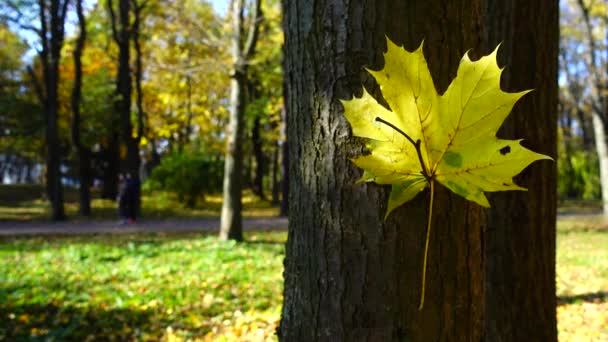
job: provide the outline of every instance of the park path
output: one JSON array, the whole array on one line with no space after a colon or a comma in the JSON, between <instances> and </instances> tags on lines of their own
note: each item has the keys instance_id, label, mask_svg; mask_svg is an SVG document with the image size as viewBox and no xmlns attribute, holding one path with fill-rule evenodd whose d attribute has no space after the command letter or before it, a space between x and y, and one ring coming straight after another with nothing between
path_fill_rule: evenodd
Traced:
<instances>
[{"instance_id":1,"label":"park path","mask_svg":"<svg viewBox=\"0 0 608 342\"><path fill-rule=\"evenodd\" d=\"M21 222L9 221L0 221L0 236L55 234L89 234L112 233L134 233L157 232L218 232L220 220L216 218L172 218L170 219L152 219L139 221L135 224L121 225L117 220L73 220L62 222L34 221ZM287 217L261 217L259 218L243 218L243 226L245 230L286 230L288 225ZM598 212L587 213L565 212L558 214L558 220L586 222L601 222L602 216Z\"/></svg>"},{"instance_id":2,"label":"park path","mask_svg":"<svg viewBox=\"0 0 608 342\"><path fill-rule=\"evenodd\" d=\"M112 233L134 233L157 232L214 232L219 231L220 220L216 218L202 218L198 219L176 218L175 219L143 220L133 224L122 225L117 221L102 220L98 221L80 221L74 220L63 222L0 222L0 236L29 235L52 234L89 234ZM261 218L243 218L243 224L244 230L286 230L288 223L287 217L263 217Z\"/></svg>"}]
</instances>

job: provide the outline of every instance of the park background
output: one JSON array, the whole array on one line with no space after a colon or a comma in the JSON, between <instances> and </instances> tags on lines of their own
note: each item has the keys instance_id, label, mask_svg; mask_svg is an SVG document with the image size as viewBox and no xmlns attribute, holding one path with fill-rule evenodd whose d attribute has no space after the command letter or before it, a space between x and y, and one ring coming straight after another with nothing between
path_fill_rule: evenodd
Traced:
<instances>
[{"instance_id":1,"label":"park background","mask_svg":"<svg viewBox=\"0 0 608 342\"><path fill-rule=\"evenodd\" d=\"M283 297L283 270L289 201L300 200L289 193L289 153L287 141L283 55L284 43L283 10L279 1L127 0L0 0L0 323L0 340L167 340L225 340L256 341L276 339ZM559 341L608 341L608 226L604 215L608 209L608 156L605 131L608 113L608 2L599 0L559 1L558 105L555 116L557 127L557 203L556 288ZM141 182L138 223L122 226L117 212L118 174L129 172Z\"/></svg>"}]
</instances>

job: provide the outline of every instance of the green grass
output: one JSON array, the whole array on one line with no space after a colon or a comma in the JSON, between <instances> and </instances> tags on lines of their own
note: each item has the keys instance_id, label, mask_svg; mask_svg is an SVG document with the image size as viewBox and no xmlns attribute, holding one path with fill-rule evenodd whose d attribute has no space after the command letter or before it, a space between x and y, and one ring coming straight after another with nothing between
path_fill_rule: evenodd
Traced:
<instances>
[{"instance_id":1,"label":"green grass","mask_svg":"<svg viewBox=\"0 0 608 342\"><path fill-rule=\"evenodd\" d=\"M44 221L49 219L50 203L42 198L44 190L41 185L0 185L0 221ZM155 192L153 193L144 193L142 197L142 217L147 219L186 218L202 218L219 217L222 203L221 194L212 194L205 196L205 201L197 203L196 208L186 208L173 194L164 192ZM279 209L268 201L262 201L247 190L243 192L243 216L248 217L266 217L277 216ZM117 219L117 205L115 201L104 199L100 199L97 193L93 193L92 208L92 219ZM78 194L76 190L71 188L65 188L65 210L69 218L83 219L78 214Z\"/></svg>"},{"instance_id":2,"label":"green grass","mask_svg":"<svg viewBox=\"0 0 608 342\"><path fill-rule=\"evenodd\" d=\"M134 340L149 341L214 337L272 336L279 316L282 291L282 268L284 232L247 233L248 242L240 244L220 241L214 237L197 234L112 235L39 238L4 238L0 243L0 340L80 341L93 340Z\"/></svg>"},{"instance_id":3,"label":"green grass","mask_svg":"<svg viewBox=\"0 0 608 342\"><path fill-rule=\"evenodd\" d=\"M160 340L261 340L272 337L278 321L281 303L283 246L286 232L247 233L247 243L239 244L218 241L215 237L192 233L128 235L109 235L62 237L21 237L0 239L0 340L14 341L23 340L117 340L155 341ZM557 284L559 333L560 341L608 341L608 226L594 218L582 221L578 218L559 220L557 239Z\"/></svg>"},{"instance_id":4,"label":"green grass","mask_svg":"<svg viewBox=\"0 0 608 342\"><path fill-rule=\"evenodd\" d=\"M602 223L598 217L592 217L587 220L579 218L569 218L558 222L557 247L557 277L556 281L558 300L558 329L560 341L608 341L608 225Z\"/></svg>"}]
</instances>

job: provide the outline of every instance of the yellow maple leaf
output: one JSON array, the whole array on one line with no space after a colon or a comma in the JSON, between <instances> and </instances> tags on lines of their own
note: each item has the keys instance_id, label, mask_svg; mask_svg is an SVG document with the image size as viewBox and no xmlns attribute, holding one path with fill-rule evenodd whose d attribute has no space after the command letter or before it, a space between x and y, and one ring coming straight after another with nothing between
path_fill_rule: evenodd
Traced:
<instances>
[{"instance_id":1,"label":"yellow maple leaf","mask_svg":"<svg viewBox=\"0 0 608 342\"><path fill-rule=\"evenodd\" d=\"M385 218L396 208L413 198L429 185L431 191L422 276L422 289L419 309L423 308L426 270L430 233L435 180L455 193L484 207L490 206L484 192L515 190L527 190L513 183L513 177L534 161L551 158L522 147L519 140L508 140L496 138L496 133L516 102L530 90L509 94L500 89L501 70L496 63L497 48L489 55L472 62L466 53L461 60L456 77L442 96L437 93L423 53L422 44L415 52L409 52L395 44L387 38L387 49L384 68L378 71L368 70L378 83L382 94L391 109L381 106L364 88L362 97L342 102L354 135L365 138L370 154L353 159L354 163L365 171L358 182L372 182L392 185Z\"/></svg>"},{"instance_id":2,"label":"yellow maple leaf","mask_svg":"<svg viewBox=\"0 0 608 342\"><path fill-rule=\"evenodd\" d=\"M500 78L502 71L496 63L496 52L472 62L466 53L461 60L456 77L442 96L437 93L422 51L422 44L415 52L409 52L387 39L388 51L384 54L386 66L380 71L368 70L379 84L383 96L389 105L390 110L381 105L364 89L362 97L343 102L346 117L351 124L354 135L368 139L367 146L371 153L354 159L354 163L365 171L360 181L392 185L386 215L415 196L435 180L457 194L486 207L490 206L484 192L512 190L526 190L513 182L512 178L534 161L551 158L522 147L519 140L498 139L495 135L517 100L530 91L508 93L500 90Z\"/></svg>"}]
</instances>

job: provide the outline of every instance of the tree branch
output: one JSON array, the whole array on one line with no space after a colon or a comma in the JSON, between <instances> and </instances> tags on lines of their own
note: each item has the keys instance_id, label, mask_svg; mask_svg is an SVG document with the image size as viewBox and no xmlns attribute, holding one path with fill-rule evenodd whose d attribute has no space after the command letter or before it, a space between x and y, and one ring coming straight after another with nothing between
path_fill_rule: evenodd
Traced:
<instances>
[{"instance_id":1,"label":"tree branch","mask_svg":"<svg viewBox=\"0 0 608 342\"><path fill-rule=\"evenodd\" d=\"M113 2L112 0L108 0L108 8L110 17L110 21L111 25L112 35L114 39L117 43L121 40L120 39L117 32L116 23L116 17L113 6Z\"/></svg>"},{"instance_id":2,"label":"tree branch","mask_svg":"<svg viewBox=\"0 0 608 342\"><path fill-rule=\"evenodd\" d=\"M72 143L79 150L83 148L80 137L80 124L81 120L80 113L80 106L82 82L82 62L81 58L83 53L87 32L86 31L86 20L83 12L82 3L83 0L76 0L76 9L79 27L80 32L76 42L76 45L73 53L75 78L72 93L71 103L73 115L71 125L71 131Z\"/></svg>"},{"instance_id":3,"label":"tree branch","mask_svg":"<svg viewBox=\"0 0 608 342\"><path fill-rule=\"evenodd\" d=\"M133 35L133 41L135 49L136 57L135 84L136 82L136 101L138 112L138 121L137 136L136 138L138 145L144 134L144 120L143 101L142 78L143 69L142 64L140 37L141 11L145 8L147 1L144 0L140 5L137 4L137 0L132 0L135 19L132 27Z\"/></svg>"},{"instance_id":4,"label":"tree branch","mask_svg":"<svg viewBox=\"0 0 608 342\"><path fill-rule=\"evenodd\" d=\"M254 54L257 41L259 34L259 28L262 21L263 17L261 6L261 0L253 0L253 8L250 9L250 20L248 32L248 36L244 48L244 52L243 56L245 61L249 61Z\"/></svg>"}]
</instances>

